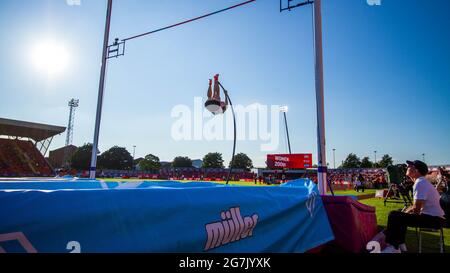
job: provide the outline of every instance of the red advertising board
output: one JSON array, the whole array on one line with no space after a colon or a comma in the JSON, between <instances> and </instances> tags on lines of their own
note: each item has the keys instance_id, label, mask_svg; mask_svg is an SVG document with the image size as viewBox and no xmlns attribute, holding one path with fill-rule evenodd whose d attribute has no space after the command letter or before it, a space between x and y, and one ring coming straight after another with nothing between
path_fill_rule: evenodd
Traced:
<instances>
[{"instance_id":1,"label":"red advertising board","mask_svg":"<svg viewBox=\"0 0 450 273\"><path fill-rule=\"evenodd\" d=\"M303 169L312 168L312 154L275 154L267 156L267 167L270 169Z\"/></svg>"}]
</instances>

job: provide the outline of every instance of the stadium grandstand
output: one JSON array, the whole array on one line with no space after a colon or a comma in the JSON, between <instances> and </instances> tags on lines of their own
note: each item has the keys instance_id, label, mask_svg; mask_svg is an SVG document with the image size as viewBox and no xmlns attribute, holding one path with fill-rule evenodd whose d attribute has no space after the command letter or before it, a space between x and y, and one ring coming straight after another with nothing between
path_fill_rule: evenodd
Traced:
<instances>
[{"instance_id":1,"label":"stadium grandstand","mask_svg":"<svg viewBox=\"0 0 450 273\"><path fill-rule=\"evenodd\" d=\"M65 132L66 128L58 126L48 125L8 119L0 118L0 176L5 177L48 177L53 176L53 168L45 158L45 156L54 137Z\"/></svg>"},{"instance_id":2,"label":"stadium grandstand","mask_svg":"<svg viewBox=\"0 0 450 273\"><path fill-rule=\"evenodd\" d=\"M77 146L72 145L68 145L68 146L57 149L49 152L49 156L48 161L54 169L55 168L65 168L66 166L67 160L76 152L77 148Z\"/></svg>"},{"instance_id":3,"label":"stadium grandstand","mask_svg":"<svg viewBox=\"0 0 450 273\"><path fill-rule=\"evenodd\" d=\"M328 175L328 179L332 184L334 188L339 189L350 189L354 187L354 184L360 175L364 179L365 187L371 189L380 189L388 186L388 174L386 169L380 168L357 168L355 169L335 169L329 170Z\"/></svg>"}]
</instances>

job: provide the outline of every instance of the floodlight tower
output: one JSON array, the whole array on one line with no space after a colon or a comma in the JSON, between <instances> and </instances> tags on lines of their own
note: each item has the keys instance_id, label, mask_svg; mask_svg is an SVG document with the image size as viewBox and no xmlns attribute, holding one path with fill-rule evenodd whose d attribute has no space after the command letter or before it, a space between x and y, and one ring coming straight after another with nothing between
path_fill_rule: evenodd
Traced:
<instances>
[{"instance_id":1,"label":"floodlight tower","mask_svg":"<svg viewBox=\"0 0 450 273\"><path fill-rule=\"evenodd\" d=\"M74 125L75 111L76 109L79 105L79 100L77 99L71 99L68 103L69 108L70 106L69 120L67 129L67 133L65 145L64 149L63 166L64 167L68 168L69 166L68 150L68 146L72 144L73 142L73 131Z\"/></svg>"},{"instance_id":2,"label":"floodlight tower","mask_svg":"<svg viewBox=\"0 0 450 273\"><path fill-rule=\"evenodd\" d=\"M68 104L68 105L70 108L69 120L67 129L67 133L65 147L66 147L72 144L73 142L73 131L74 125L75 111L78 106L79 108L79 100L77 99L71 99Z\"/></svg>"},{"instance_id":3,"label":"floodlight tower","mask_svg":"<svg viewBox=\"0 0 450 273\"><path fill-rule=\"evenodd\" d=\"M281 108L280 106L280 111L283 113L284 117L285 124L286 130L287 140L288 142L289 154L292 154L291 145L290 141L289 130L287 120L287 113L289 109L288 106L282 106Z\"/></svg>"},{"instance_id":4,"label":"floodlight tower","mask_svg":"<svg viewBox=\"0 0 450 273\"><path fill-rule=\"evenodd\" d=\"M335 148L331 149L333 150L333 161L334 163L333 168L336 169L336 164L335 155L336 149Z\"/></svg>"}]
</instances>

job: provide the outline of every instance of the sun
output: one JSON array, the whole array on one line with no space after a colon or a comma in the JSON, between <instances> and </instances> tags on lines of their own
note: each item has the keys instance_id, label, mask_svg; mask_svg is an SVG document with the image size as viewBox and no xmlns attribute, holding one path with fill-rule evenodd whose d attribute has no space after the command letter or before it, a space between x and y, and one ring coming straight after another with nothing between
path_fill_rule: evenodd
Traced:
<instances>
[{"instance_id":1,"label":"sun","mask_svg":"<svg viewBox=\"0 0 450 273\"><path fill-rule=\"evenodd\" d=\"M49 76L54 76L61 73L65 70L69 63L69 56L68 52L62 43L51 40L40 41L31 51L31 56L32 62L36 70Z\"/></svg>"}]
</instances>

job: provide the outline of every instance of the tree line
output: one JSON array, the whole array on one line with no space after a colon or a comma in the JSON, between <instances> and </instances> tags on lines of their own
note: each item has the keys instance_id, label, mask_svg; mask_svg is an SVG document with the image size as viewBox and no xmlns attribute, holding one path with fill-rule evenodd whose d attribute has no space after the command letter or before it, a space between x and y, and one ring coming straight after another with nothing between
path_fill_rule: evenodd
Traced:
<instances>
[{"instance_id":1,"label":"tree line","mask_svg":"<svg viewBox=\"0 0 450 273\"><path fill-rule=\"evenodd\" d=\"M144 157L133 160L132 155L128 152L126 148L115 146L98 156L98 169L121 170L133 170L135 166L139 166L139 170L146 171L158 170L164 167L184 168L193 167L193 162L189 157L181 156L176 157L173 161L164 165L156 155L149 154ZM383 156L381 160L377 162L372 162L368 156L361 159L355 154L350 153L339 168L343 169L362 168L386 168L394 163L392 157L387 154ZM79 170L89 170L92 150L92 144L85 144L77 149L70 159L70 164L71 168ZM202 158L202 168L225 168L223 158L221 153L213 152L215 153L209 153ZM238 169L243 169L248 171L253 168L253 162L245 153L239 153L231 160L228 166Z\"/></svg>"},{"instance_id":2,"label":"tree line","mask_svg":"<svg viewBox=\"0 0 450 273\"><path fill-rule=\"evenodd\" d=\"M139 170L146 171L158 170L163 167L188 168L193 166L193 162L189 157L181 156L176 157L173 161L165 165L160 161L159 157L152 154L148 154L143 158L133 159L132 155L128 152L126 148L115 146L98 156L97 169L122 170L133 170L135 166L139 166ZM92 144L85 144L76 150L69 160L71 168L79 170L88 170L90 166L92 151ZM203 157L202 164L202 168L225 168L222 153L209 153ZM240 153L235 155L233 159L229 163L228 167L232 167L238 169L243 169L249 171L253 168L253 162L245 153Z\"/></svg>"},{"instance_id":3,"label":"tree line","mask_svg":"<svg viewBox=\"0 0 450 273\"><path fill-rule=\"evenodd\" d=\"M347 157L342 163L342 164L339 168L345 169L358 168L387 168L388 166L393 165L393 161L392 157L387 154L383 156L381 160L377 162L372 162L369 157L365 157L361 159L355 154L351 153Z\"/></svg>"}]
</instances>

